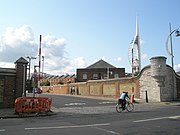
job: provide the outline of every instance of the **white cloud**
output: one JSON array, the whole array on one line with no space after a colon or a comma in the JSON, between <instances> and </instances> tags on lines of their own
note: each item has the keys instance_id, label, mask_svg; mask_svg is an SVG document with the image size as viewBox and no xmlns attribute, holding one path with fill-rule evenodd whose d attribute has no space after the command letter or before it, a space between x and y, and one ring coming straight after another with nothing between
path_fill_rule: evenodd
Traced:
<instances>
[{"instance_id":1,"label":"white cloud","mask_svg":"<svg viewBox=\"0 0 180 135\"><path fill-rule=\"evenodd\" d=\"M34 54L37 47L37 46L34 42L34 35L31 28L29 26L25 25L19 28L14 28L10 27L6 29L5 33L1 36L0 37L0 61L3 62L13 62L18 59L18 58L22 56Z\"/></svg>"},{"instance_id":2,"label":"white cloud","mask_svg":"<svg viewBox=\"0 0 180 135\"><path fill-rule=\"evenodd\" d=\"M119 62L122 61L122 57L119 57L115 60Z\"/></svg>"},{"instance_id":3,"label":"white cloud","mask_svg":"<svg viewBox=\"0 0 180 135\"><path fill-rule=\"evenodd\" d=\"M0 67L9 68L14 68L15 67L14 63L9 62L3 63L5 62L0 62Z\"/></svg>"},{"instance_id":4,"label":"white cloud","mask_svg":"<svg viewBox=\"0 0 180 135\"><path fill-rule=\"evenodd\" d=\"M142 60L147 60L148 59L148 55L146 54L142 54Z\"/></svg>"},{"instance_id":5,"label":"white cloud","mask_svg":"<svg viewBox=\"0 0 180 135\"><path fill-rule=\"evenodd\" d=\"M141 39L140 40L140 45L144 45L145 43L145 41Z\"/></svg>"},{"instance_id":6,"label":"white cloud","mask_svg":"<svg viewBox=\"0 0 180 135\"><path fill-rule=\"evenodd\" d=\"M176 64L178 65L175 65L175 69L176 73L178 71L180 71L180 64Z\"/></svg>"},{"instance_id":7,"label":"white cloud","mask_svg":"<svg viewBox=\"0 0 180 135\"><path fill-rule=\"evenodd\" d=\"M39 43L35 42L34 34L32 28L26 25L24 25L18 28L14 28L10 27L6 29L4 33L0 37L0 67L6 67L6 68L10 67L14 68L14 63L18 58L28 56L33 56L37 57L37 59L36 60L32 60L31 67L31 73L33 70L33 65L37 65L38 64L38 53ZM51 74L60 74L69 73L73 72L76 67L82 67L86 64L84 59L83 57L75 58L76 59L70 61L66 56L67 53L65 49L66 45L66 40L63 38L58 38L54 36L50 35L42 35L42 55L45 57L44 62L44 72Z\"/></svg>"},{"instance_id":8,"label":"white cloud","mask_svg":"<svg viewBox=\"0 0 180 135\"><path fill-rule=\"evenodd\" d=\"M64 73L72 74L76 73L76 69L79 68L86 68L87 67L87 63L84 57L78 57L76 58L75 58L69 61L70 62L68 67L67 65L64 69L63 68Z\"/></svg>"},{"instance_id":9,"label":"white cloud","mask_svg":"<svg viewBox=\"0 0 180 135\"><path fill-rule=\"evenodd\" d=\"M84 57L78 57L73 60L71 62L72 65L76 66L76 68L84 68L88 65L87 64Z\"/></svg>"},{"instance_id":10,"label":"white cloud","mask_svg":"<svg viewBox=\"0 0 180 135\"><path fill-rule=\"evenodd\" d=\"M31 28L29 26L25 25L21 27L16 29L11 27L8 27L6 30L4 35L2 35L1 40L2 44L7 45L13 48L14 48L21 45L23 43L32 43L34 40L34 35Z\"/></svg>"},{"instance_id":11,"label":"white cloud","mask_svg":"<svg viewBox=\"0 0 180 135\"><path fill-rule=\"evenodd\" d=\"M106 61L106 57L104 56L103 55L101 59L105 61Z\"/></svg>"}]
</instances>

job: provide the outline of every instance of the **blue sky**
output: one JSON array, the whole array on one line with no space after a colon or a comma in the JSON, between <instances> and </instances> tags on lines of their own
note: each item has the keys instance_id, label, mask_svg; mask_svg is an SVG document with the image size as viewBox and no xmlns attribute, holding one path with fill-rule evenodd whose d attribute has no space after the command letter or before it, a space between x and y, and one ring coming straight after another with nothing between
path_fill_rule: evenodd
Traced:
<instances>
[{"instance_id":1,"label":"blue sky","mask_svg":"<svg viewBox=\"0 0 180 135\"><path fill-rule=\"evenodd\" d=\"M92 64L100 59L102 59L115 66L125 68L127 73L132 71L128 59L128 49L135 34L136 16L138 16L139 22L139 29L141 44L142 67L150 64L149 59L152 57L161 55L167 57L167 64L171 65L170 56L166 53L165 43L169 33L169 22L171 22L172 30L180 27L179 7L180 1L178 0L51 0L47 1L41 0L8 0L4 1L1 1L0 8L0 67L14 67L14 61L22 56L37 56L38 50L39 35L42 34L42 53L45 57L44 71L51 74L63 74L67 73L71 74L75 72L77 68L84 68ZM180 71L180 56L178 50L180 50L180 37L173 36L174 62L176 71ZM38 60L33 60L32 65L38 63Z\"/></svg>"}]
</instances>

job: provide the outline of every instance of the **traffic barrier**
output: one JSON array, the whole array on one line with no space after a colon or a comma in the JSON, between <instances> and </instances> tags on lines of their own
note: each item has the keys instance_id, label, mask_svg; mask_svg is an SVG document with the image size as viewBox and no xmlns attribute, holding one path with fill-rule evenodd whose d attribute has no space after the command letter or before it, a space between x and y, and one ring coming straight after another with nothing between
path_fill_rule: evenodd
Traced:
<instances>
[{"instance_id":1,"label":"traffic barrier","mask_svg":"<svg viewBox=\"0 0 180 135\"><path fill-rule=\"evenodd\" d=\"M52 100L46 97L20 97L16 99L15 102L15 112L18 113L35 113L46 112L50 111L52 102Z\"/></svg>"}]
</instances>

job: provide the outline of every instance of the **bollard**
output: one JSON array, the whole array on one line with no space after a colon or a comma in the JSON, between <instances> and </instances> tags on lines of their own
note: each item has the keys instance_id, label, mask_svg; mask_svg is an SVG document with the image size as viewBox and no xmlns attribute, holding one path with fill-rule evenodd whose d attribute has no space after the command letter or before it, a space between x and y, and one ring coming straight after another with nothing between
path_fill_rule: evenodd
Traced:
<instances>
[{"instance_id":1,"label":"bollard","mask_svg":"<svg viewBox=\"0 0 180 135\"><path fill-rule=\"evenodd\" d=\"M134 103L134 94L132 94L130 98L130 103Z\"/></svg>"},{"instance_id":2,"label":"bollard","mask_svg":"<svg viewBox=\"0 0 180 135\"><path fill-rule=\"evenodd\" d=\"M146 97L146 103L148 103L148 97L147 90L145 91Z\"/></svg>"}]
</instances>

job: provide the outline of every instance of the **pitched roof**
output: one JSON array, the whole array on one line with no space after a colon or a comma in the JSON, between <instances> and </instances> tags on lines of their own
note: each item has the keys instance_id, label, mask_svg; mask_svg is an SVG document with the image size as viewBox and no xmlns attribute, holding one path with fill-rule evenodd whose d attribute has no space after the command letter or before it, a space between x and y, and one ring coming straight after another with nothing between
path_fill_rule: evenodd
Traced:
<instances>
[{"instance_id":1,"label":"pitched roof","mask_svg":"<svg viewBox=\"0 0 180 135\"><path fill-rule=\"evenodd\" d=\"M22 57L20 57L15 63L15 64L18 63L22 63L27 64L29 62L27 60Z\"/></svg>"},{"instance_id":2,"label":"pitched roof","mask_svg":"<svg viewBox=\"0 0 180 135\"><path fill-rule=\"evenodd\" d=\"M112 65L101 59L101 60L98 61L91 65L86 68L87 69L100 68L116 68L116 67Z\"/></svg>"}]
</instances>

